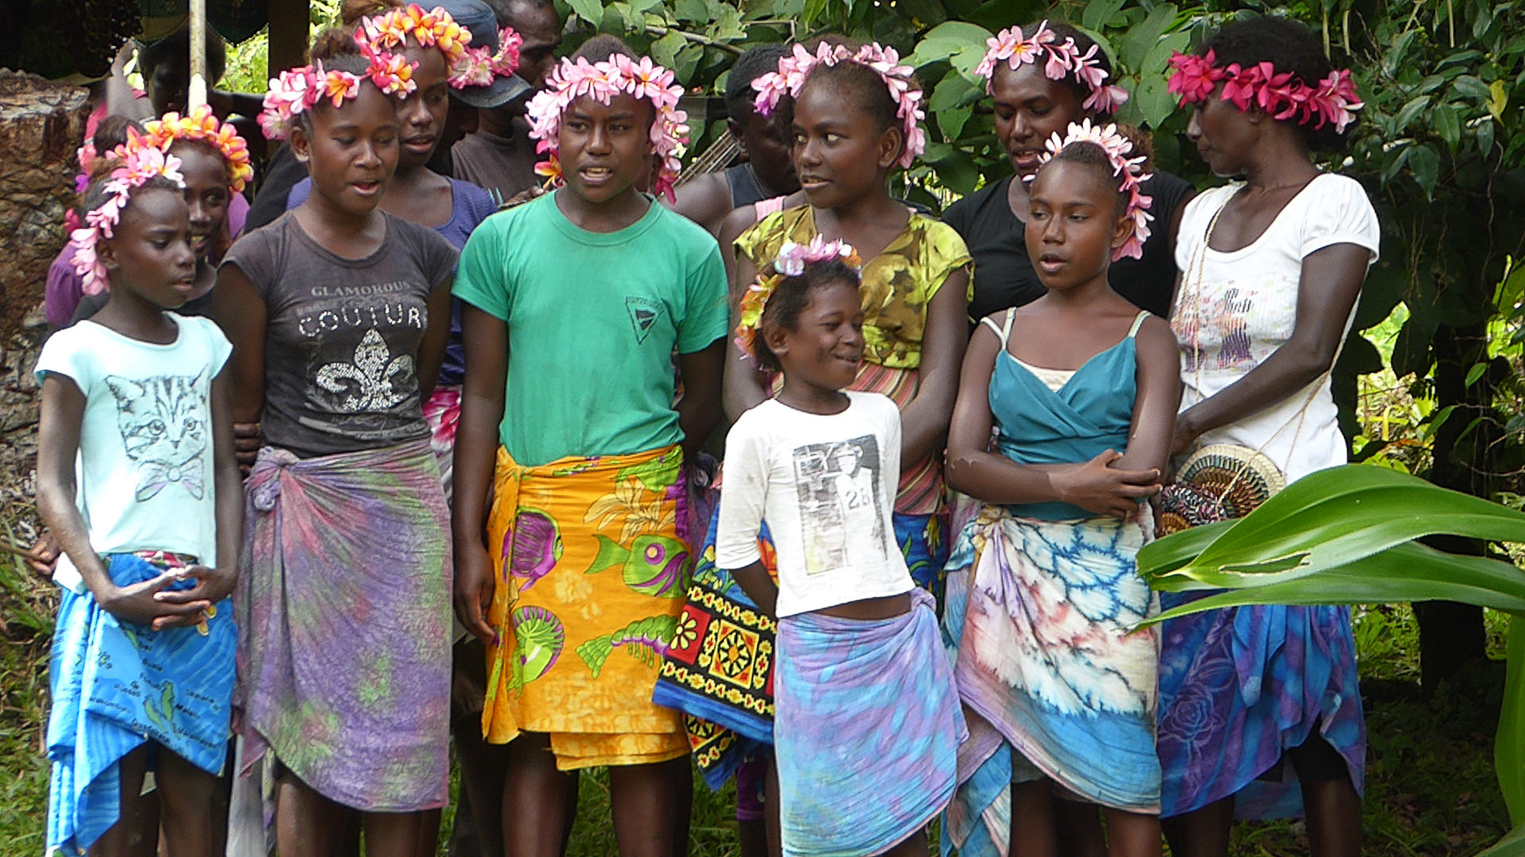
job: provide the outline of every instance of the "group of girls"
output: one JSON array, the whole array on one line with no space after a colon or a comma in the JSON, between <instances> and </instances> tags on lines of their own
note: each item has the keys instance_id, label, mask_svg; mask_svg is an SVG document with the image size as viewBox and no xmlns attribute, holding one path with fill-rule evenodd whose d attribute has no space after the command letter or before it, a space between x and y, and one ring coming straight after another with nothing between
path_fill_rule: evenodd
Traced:
<instances>
[{"instance_id":1,"label":"group of girls","mask_svg":"<svg viewBox=\"0 0 1525 857\"><path fill-rule=\"evenodd\" d=\"M787 127L793 177L769 164L773 197L701 227L668 209L688 128L672 73L607 38L594 39L550 72L527 111L555 191L488 218L473 186L422 173L446 117L444 92L512 73L511 35L465 30L445 8L381 7L350 32L320 35L310 65L272 81L261 123L310 173L286 215L240 238L220 260L212 323L179 313L206 279L185 195L201 148L220 154L230 190L244 177L237 136L202 112L132 131L89 186L76 259L88 285L110 290L97 315L52 337L43 352L39 508L64 549L51 723L49 848L123 854L145 770L155 771L168 854L211 853L210 800L233 728L240 776L260 769L283 857L343 853L363 828L366 854L429 854L448 793L453 611L482 654L455 665L481 687L480 722L455 728L462 766L485 769L496 788L471 793L475 817L498 816L486 853L553 855L565 851L583 768L608 767L613 829L622 855L686 854L693 758L711 786L738 774L752 811L744 853L926 855L926 825L941 815L945 843L965 854L1160 854L1162 825L1175 854L1226 854L1230 819L1306 809L1315 854L1357 852L1363 735L1348 613L1331 607L1218 611L1136 632L1161 606L1134 571L1175 455L1222 442L1254 450L1292 479L1343 457L1327 378L1377 244L1376 222L1358 184L1317 171L1309 151L1340 140L1361 104L1305 27L1271 18L1232 24L1174 67L1170 88L1194 109L1188 133L1216 174L1247 180L1194 198L1181 180L1149 172L1147 142L1107 120L1124 97L1095 43L1063 25L1003 30L981 66L1016 178L994 183L936 220L891 197L887 179L924 149L922 91L893 50L829 40L781 53L750 76L757 129ZM701 489L700 446L729 417L718 503ZM240 481L233 424L262 441Z\"/></svg>"}]
</instances>

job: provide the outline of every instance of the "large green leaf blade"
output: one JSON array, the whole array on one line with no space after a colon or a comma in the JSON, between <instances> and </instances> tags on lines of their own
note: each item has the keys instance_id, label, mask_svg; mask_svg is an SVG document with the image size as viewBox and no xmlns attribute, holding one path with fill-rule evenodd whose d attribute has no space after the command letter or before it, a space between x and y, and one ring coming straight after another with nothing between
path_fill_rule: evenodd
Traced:
<instances>
[{"instance_id":1,"label":"large green leaf blade","mask_svg":"<svg viewBox=\"0 0 1525 857\"><path fill-rule=\"evenodd\" d=\"M1140 568L1148 578L1164 573L1192 579L1202 587L1227 588L1266 586L1309 575L1320 569L1341 566L1415 538L1439 533L1496 541L1525 541L1525 515L1496 503L1437 487L1413 476L1388 469L1352 465L1320 471L1297 480L1246 517L1221 532L1193 559L1169 569L1158 564L1161 557L1178 559L1187 546L1166 544L1187 534L1179 534L1161 540L1155 552L1140 555Z\"/></svg>"},{"instance_id":2,"label":"large green leaf blade","mask_svg":"<svg viewBox=\"0 0 1525 857\"><path fill-rule=\"evenodd\" d=\"M1264 604L1331 605L1369 603L1395 603L1434 600L1452 600L1525 615L1525 573L1503 561L1480 557L1452 555L1410 541L1341 566L1321 568L1307 576L1270 585L1218 592L1164 612L1147 624L1212 609Z\"/></svg>"},{"instance_id":3,"label":"large green leaf blade","mask_svg":"<svg viewBox=\"0 0 1525 857\"><path fill-rule=\"evenodd\" d=\"M1515 616L1510 620L1506 661L1507 665L1504 694L1495 744L1495 769L1512 822L1518 825L1525 825L1525 619ZM1522 828L1518 828L1499 845L1514 838L1521 854L1525 854L1525 836L1520 836Z\"/></svg>"}]
</instances>

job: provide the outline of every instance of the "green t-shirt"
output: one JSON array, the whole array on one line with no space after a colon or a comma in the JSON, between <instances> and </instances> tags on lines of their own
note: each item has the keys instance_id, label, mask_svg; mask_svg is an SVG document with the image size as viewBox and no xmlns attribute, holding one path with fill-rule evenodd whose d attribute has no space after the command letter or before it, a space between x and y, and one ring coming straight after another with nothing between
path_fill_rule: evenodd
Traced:
<instances>
[{"instance_id":1,"label":"green t-shirt","mask_svg":"<svg viewBox=\"0 0 1525 857\"><path fill-rule=\"evenodd\" d=\"M454 285L456 297L508 323L510 351L504 416L499 428L500 441L519 465L538 466L563 457L637 453L677 443L683 438L674 406L675 373L671 354L699 352L725 336L729 323L725 274L718 246L710 233L654 202L639 221L616 233L591 233L572 224L557 208L554 193L488 218L472 234L462 253Z\"/></svg>"}]
</instances>

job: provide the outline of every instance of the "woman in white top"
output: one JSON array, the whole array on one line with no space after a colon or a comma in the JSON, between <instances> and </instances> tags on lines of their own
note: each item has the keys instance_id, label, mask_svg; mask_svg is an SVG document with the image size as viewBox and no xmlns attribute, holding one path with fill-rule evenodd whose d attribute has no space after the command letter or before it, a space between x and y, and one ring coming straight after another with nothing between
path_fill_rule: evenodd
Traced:
<instances>
[{"instance_id":1,"label":"woman in white top","mask_svg":"<svg viewBox=\"0 0 1525 857\"><path fill-rule=\"evenodd\" d=\"M1338 427L1329 374L1351 320L1367 267L1376 260L1380 228L1362 187L1347 177L1323 173L1311 161L1310 150L1336 147L1349 133L1359 103L1347 71L1332 69L1311 29L1286 19L1265 18L1228 25L1195 56L1176 56L1170 88L1196 107L1187 132L1215 174L1244 179L1195 198L1183 216L1176 258L1183 273L1170 320L1182 348L1183 399L1172 450L1178 456L1211 444L1233 444L1261 454L1291 480L1346 461L1346 445ZM1360 844L1360 799L1365 741L1348 608L1265 606L1203 613L1165 623L1161 662L1158 748L1163 770L1162 809L1174 855L1226 855L1231 818L1289 817L1305 807L1313 855L1356 854Z\"/></svg>"}]
</instances>

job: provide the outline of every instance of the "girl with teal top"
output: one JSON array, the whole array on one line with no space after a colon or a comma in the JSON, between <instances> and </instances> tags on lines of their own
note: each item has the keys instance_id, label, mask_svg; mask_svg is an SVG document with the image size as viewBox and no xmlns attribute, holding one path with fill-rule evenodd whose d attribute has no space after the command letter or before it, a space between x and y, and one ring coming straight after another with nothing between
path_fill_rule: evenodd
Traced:
<instances>
[{"instance_id":1,"label":"girl with teal top","mask_svg":"<svg viewBox=\"0 0 1525 857\"><path fill-rule=\"evenodd\" d=\"M1030 187L1026 246L1048 293L1028 305L984 318L967 351L949 441L948 484L982 504L955 542L948 569L945 629L956 650L955 674L972 736L960 749L961 783L943 829L962 855L1055 854L1057 849L1052 800L1056 795L1097 804L1106 812L1111 854L1159 855L1159 767L1153 750L1158 641L1153 631L1129 632L1159 604L1136 573L1135 555L1155 529L1146 499L1158 492L1180 391L1177 349L1166 321L1137 309L1108 284L1108 263L1149 233L1148 200L1137 191L1146 158L1134 153L1140 146L1113 126L1091 127L1088 121L1049 143L1050 156Z\"/></svg>"}]
</instances>

